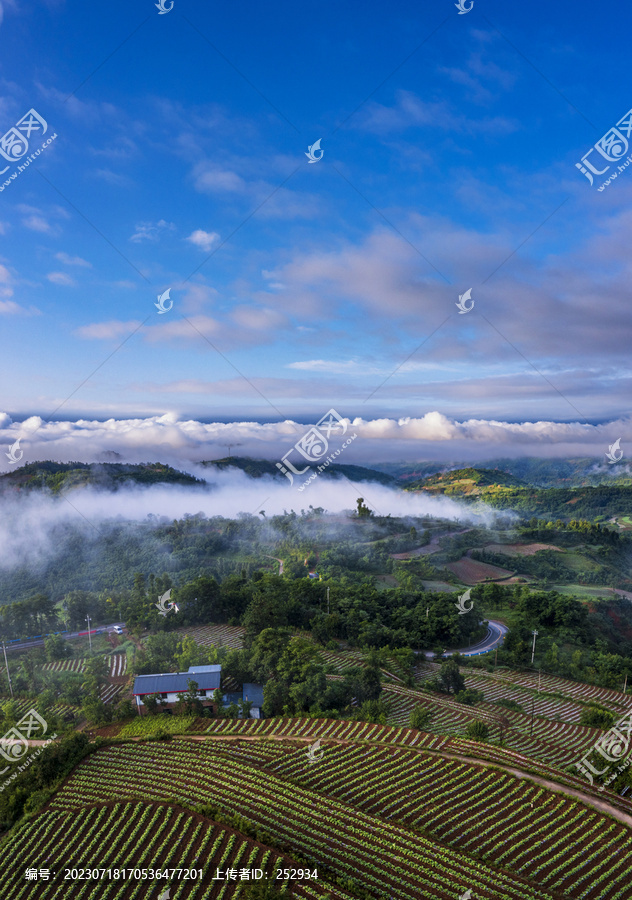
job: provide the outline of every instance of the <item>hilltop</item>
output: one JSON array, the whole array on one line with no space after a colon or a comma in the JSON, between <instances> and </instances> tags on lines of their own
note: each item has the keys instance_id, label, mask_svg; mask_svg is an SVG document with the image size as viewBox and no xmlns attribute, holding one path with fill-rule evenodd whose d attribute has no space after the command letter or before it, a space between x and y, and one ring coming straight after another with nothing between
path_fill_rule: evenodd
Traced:
<instances>
[{"instance_id":1,"label":"hilltop","mask_svg":"<svg viewBox=\"0 0 632 900\"><path fill-rule=\"evenodd\" d=\"M158 484L176 484L190 486L203 486L206 482L159 462L142 464L110 463L83 463L79 462L59 463L48 461L39 461L22 466L14 471L0 475L0 491L13 488L33 490L44 489L56 494L67 489L86 486L93 486L113 491L131 484L147 485Z\"/></svg>"},{"instance_id":2,"label":"hilltop","mask_svg":"<svg viewBox=\"0 0 632 900\"><path fill-rule=\"evenodd\" d=\"M497 487L528 488L527 484L519 478L504 471L469 467L435 474L419 480L406 484L405 491L417 491L422 490L442 494L459 494L480 496L487 488Z\"/></svg>"}]
</instances>

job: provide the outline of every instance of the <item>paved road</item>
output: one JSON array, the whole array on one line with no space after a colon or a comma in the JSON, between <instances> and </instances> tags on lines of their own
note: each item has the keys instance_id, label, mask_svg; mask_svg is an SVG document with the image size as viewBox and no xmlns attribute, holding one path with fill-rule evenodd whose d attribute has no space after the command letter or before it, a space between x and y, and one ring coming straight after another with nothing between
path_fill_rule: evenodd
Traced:
<instances>
[{"instance_id":1,"label":"paved road","mask_svg":"<svg viewBox=\"0 0 632 900\"><path fill-rule=\"evenodd\" d=\"M16 650L28 649L39 646L44 646L45 635L18 641L7 642L6 647L7 651ZM124 627L124 622L117 622L109 625L105 625L90 629L90 634L95 635L111 631L115 625ZM82 631L68 632L60 632L61 636L68 640L80 637L85 637L89 634L87 629Z\"/></svg>"},{"instance_id":2,"label":"paved road","mask_svg":"<svg viewBox=\"0 0 632 900\"><path fill-rule=\"evenodd\" d=\"M274 559L279 562L279 575L283 575L284 573L284 563L282 559L271 556L270 555L266 555L267 558L270 558Z\"/></svg>"},{"instance_id":3,"label":"paved road","mask_svg":"<svg viewBox=\"0 0 632 900\"><path fill-rule=\"evenodd\" d=\"M472 647L445 652L444 656L450 656L457 652L464 656L475 656L480 655L501 646L509 629L501 623L493 620L489 620L487 633L483 640ZM434 653L430 651L426 651L425 656L429 658L433 657Z\"/></svg>"}]
</instances>

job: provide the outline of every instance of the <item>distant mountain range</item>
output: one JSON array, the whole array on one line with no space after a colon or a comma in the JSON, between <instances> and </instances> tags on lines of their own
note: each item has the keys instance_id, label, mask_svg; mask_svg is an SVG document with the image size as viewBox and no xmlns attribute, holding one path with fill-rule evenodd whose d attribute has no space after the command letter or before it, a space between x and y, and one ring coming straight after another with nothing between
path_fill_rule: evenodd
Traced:
<instances>
[{"instance_id":1,"label":"distant mountain range","mask_svg":"<svg viewBox=\"0 0 632 900\"><path fill-rule=\"evenodd\" d=\"M605 458L584 457L557 459L530 457L500 458L484 461L474 467L463 461L446 461L442 463L434 461L388 464L376 464L375 468L392 476L397 483L404 484L418 482L436 474L475 468L479 471L492 470L500 470L506 474L514 476L526 484L536 487L577 487L602 484L623 485L632 485L632 470L625 461L616 465L609 465Z\"/></svg>"},{"instance_id":2,"label":"distant mountain range","mask_svg":"<svg viewBox=\"0 0 632 900\"><path fill-rule=\"evenodd\" d=\"M495 508L513 510L529 516L604 518L632 514L632 478L623 464L604 470L603 463L593 460L523 460L498 460L504 466L445 468L418 476L424 465L411 466L417 477L408 477L404 470L389 473L354 465L331 465L321 473L321 477L332 479L347 479L355 484L376 483L405 491L448 496L469 502L479 501ZM213 474L231 469L240 470L253 479L272 477L279 483L287 484L287 480L273 461L240 457L227 457L200 463L209 473L208 481L161 463L134 464L109 462L89 463L74 462L60 463L45 461L32 463L0 476L0 491L44 490L56 494L88 485L112 492L131 485L142 486L166 484L210 490L215 487ZM315 469L310 466L303 476L294 476L295 487Z\"/></svg>"},{"instance_id":3,"label":"distant mountain range","mask_svg":"<svg viewBox=\"0 0 632 900\"><path fill-rule=\"evenodd\" d=\"M232 467L240 469L249 476L255 478L260 478L266 475L274 476L287 483L287 478L277 467L275 462L265 460L239 457L227 457L222 459L202 462L201 465L208 467L215 467L222 470ZM393 486L397 484L396 479L392 476L377 470L353 465L343 465L339 464L329 466L322 472L321 476L340 478L347 478L352 481L370 482ZM309 467L303 476L294 476L295 482L299 484L301 479L306 480L315 467Z\"/></svg>"}]
</instances>

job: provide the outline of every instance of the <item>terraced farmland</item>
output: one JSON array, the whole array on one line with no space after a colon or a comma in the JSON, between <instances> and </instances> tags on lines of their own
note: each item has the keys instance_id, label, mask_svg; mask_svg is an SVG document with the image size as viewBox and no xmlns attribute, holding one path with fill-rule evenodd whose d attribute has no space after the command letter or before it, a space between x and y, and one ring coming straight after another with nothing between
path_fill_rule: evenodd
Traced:
<instances>
[{"instance_id":1,"label":"terraced farmland","mask_svg":"<svg viewBox=\"0 0 632 900\"><path fill-rule=\"evenodd\" d=\"M45 664L42 668L45 671L83 673L89 658L71 658L73 659L61 660ZM125 675L127 671L127 656L124 652L111 655L106 655L104 658L109 668L109 673L110 677L120 677Z\"/></svg>"},{"instance_id":2,"label":"terraced farmland","mask_svg":"<svg viewBox=\"0 0 632 900\"><path fill-rule=\"evenodd\" d=\"M242 647L243 641L244 628L239 626L231 626L230 625L206 625L181 629L178 633L182 636L187 635L191 636L196 643L202 646L208 646L210 645L226 647L230 649L238 649Z\"/></svg>"},{"instance_id":3,"label":"terraced farmland","mask_svg":"<svg viewBox=\"0 0 632 900\"><path fill-rule=\"evenodd\" d=\"M212 880L217 869L260 868L270 875L278 863L281 868L296 868L297 864L289 857L222 826L173 806L136 802L120 802L85 808L60 809L47 811L3 845L4 859L12 862L0 869L0 896L5 900L47 900L59 897L65 900L112 900L116 898L156 898L169 884L171 900L207 900L237 896L244 881ZM194 880L163 879L155 880L117 879L63 880L64 868L83 868L112 870L181 868L203 870L203 878ZM346 892L330 887L321 878L294 885L293 896L309 899L328 896L336 900L352 900ZM25 880L24 874L27 868L46 869L51 873L50 881L30 882ZM58 839L61 833L69 836L63 843Z\"/></svg>"},{"instance_id":4,"label":"terraced farmland","mask_svg":"<svg viewBox=\"0 0 632 900\"><path fill-rule=\"evenodd\" d=\"M305 744L298 746L296 740L314 721L286 721L288 741L179 740L167 745L141 744L104 748L84 762L52 801L51 812L67 814L122 801L156 803L172 798L175 803L211 803L237 812L279 842L288 843L304 857L345 877L357 873L375 897L453 899L469 887L477 899L502 900L568 897L574 900L623 900L630 897L629 881L632 874L632 845L629 827L570 797L547 789L540 784L482 764L451 757L452 743L426 750L430 737L415 733L425 748L352 739L349 723L321 721L333 732L344 724L351 739L343 744L323 740L323 757L314 765L308 761ZM362 738L383 728L355 722ZM459 749L472 751L477 745L465 741Z\"/></svg>"},{"instance_id":5,"label":"terraced farmland","mask_svg":"<svg viewBox=\"0 0 632 900\"><path fill-rule=\"evenodd\" d=\"M272 835L278 841L289 842L301 855L309 857L315 865L327 866L346 878L355 875L377 896L384 894L400 900L415 898L450 900L469 886L477 896L486 900L530 900L553 897L547 890L533 888L509 872L500 872L399 826L367 814L346 803L289 784L261 768L242 764L210 746L176 741L176 746L139 745L109 748L93 755L61 790L51 806L56 810L69 810L106 802L113 798L130 799L142 793L145 798L157 801L166 795L196 803L209 802L227 806Z\"/></svg>"}]
</instances>

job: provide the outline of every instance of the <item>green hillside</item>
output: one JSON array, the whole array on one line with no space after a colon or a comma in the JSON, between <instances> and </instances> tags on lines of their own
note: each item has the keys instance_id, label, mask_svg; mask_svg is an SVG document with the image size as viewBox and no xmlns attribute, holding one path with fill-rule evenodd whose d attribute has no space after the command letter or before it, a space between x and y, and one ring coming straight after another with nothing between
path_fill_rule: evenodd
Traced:
<instances>
[{"instance_id":1,"label":"green hillside","mask_svg":"<svg viewBox=\"0 0 632 900\"><path fill-rule=\"evenodd\" d=\"M443 494L448 494L480 495L485 488L498 487L526 488L528 486L520 479L504 471L470 467L435 474L421 480L412 482L406 485L405 489L409 491L425 490Z\"/></svg>"},{"instance_id":2,"label":"green hillside","mask_svg":"<svg viewBox=\"0 0 632 900\"><path fill-rule=\"evenodd\" d=\"M32 489L46 489L56 493L71 488L90 485L109 490L115 490L125 485L136 484L148 485L157 484L205 485L203 481L160 462L141 464L102 463L87 464L78 462L63 463L45 461L28 464L8 473L0 474L0 490L9 488Z\"/></svg>"}]
</instances>

